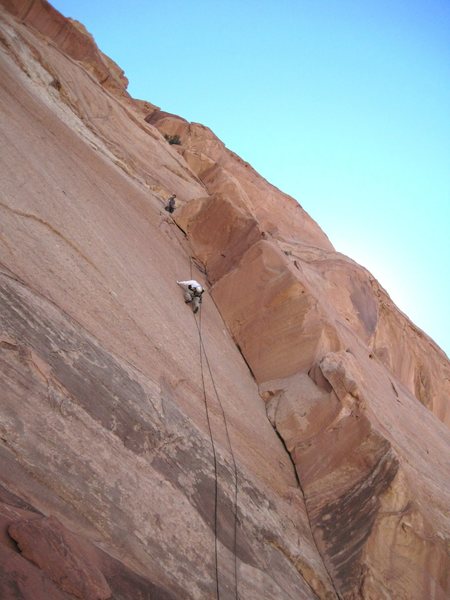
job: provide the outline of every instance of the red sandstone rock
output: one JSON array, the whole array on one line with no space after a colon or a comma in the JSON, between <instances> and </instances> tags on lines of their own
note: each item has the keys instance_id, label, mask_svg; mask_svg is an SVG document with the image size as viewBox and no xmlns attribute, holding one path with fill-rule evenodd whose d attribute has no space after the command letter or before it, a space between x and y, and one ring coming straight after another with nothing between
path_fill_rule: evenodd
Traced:
<instances>
[{"instance_id":1,"label":"red sandstone rock","mask_svg":"<svg viewBox=\"0 0 450 600\"><path fill-rule=\"evenodd\" d=\"M15 552L0 545L0 597L4 600L69 600L74 597L60 591L51 580L44 575L38 568Z\"/></svg>"},{"instance_id":2,"label":"red sandstone rock","mask_svg":"<svg viewBox=\"0 0 450 600\"><path fill-rule=\"evenodd\" d=\"M107 56L100 52L93 39L82 24L74 20L65 18L45 0L2 0L3 5L22 22L27 24L49 39L69 57L82 63L95 77L101 84L117 93L126 95L126 88L129 82L124 76L123 70Z\"/></svg>"},{"instance_id":3,"label":"red sandstone rock","mask_svg":"<svg viewBox=\"0 0 450 600\"><path fill-rule=\"evenodd\" d=\"M24 598L35 586L37 598L66 598L45 573L81 592L77 570L94 569L82 582L98 589L101 572L117 598L201 599L215 596L214 532L216 528L220 598L260 599L339 598L443 600L450 594L448 547L450 532L449 396L450 364L440 349L402 314L366 270L334 251L325 234L297 203L264 180L205 127L163 112L151 104L129 98L120 69L103 56L82 26L66 19L44 2L1 1L14 16L0 12L1 130L8 144L0 147L3 195L0 206L0 367L3 394L0 410L0 478L5 489L0 548L6 558L0 588L7 598L17 584ZM200 371L198 328L174 281L193 275L209 289L202 306L202 337L215 381ZM212 450L206 421L203 380L218 464L218 523L214 523L215 487ZM21 557L5 530L19 536L21 527L29 533L20 542L42 569ZM173 191L182 206L173 215L183 234L160 208ZM68 554L63 561L37 549L58 539ZM234 517L234 477L227 428L238 472L238 521ZM33 512L57 515L77 536L72 534ZM182 144L174 149L161 134L180 135Z\"/></svg>"},{"instance_id":4,"label":"red sandstone rock","mask_svg":"<svg viewBox=\"0 0 450 600\"><path fill-rule=\"evenodd\" d=\"M39 567L61 590L84 600L106 600L111 597L111 591L102 573L85 559L85 546L77 540L75 536L66 530L55 517L36 517L31 519L16 521L9 526L8 531L10 535L17 543L23 556Z\"/></svg>"}]
</instances>

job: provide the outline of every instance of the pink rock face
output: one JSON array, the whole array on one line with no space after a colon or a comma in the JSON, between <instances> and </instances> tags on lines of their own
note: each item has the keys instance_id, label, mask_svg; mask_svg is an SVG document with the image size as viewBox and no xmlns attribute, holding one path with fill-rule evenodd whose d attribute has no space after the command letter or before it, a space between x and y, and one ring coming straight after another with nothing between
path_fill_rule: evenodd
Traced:
<instances>
[{"instance_id":1,"label":"pink rock face","mask_svg":"<svg viewBox=\"0 0 450 600\"><path fill-rule=\"evenodd\" d=\"M2 195L0 199L0 598L33 600L75 598L194 600L214 598L250 600L363 599L447 600L449 596L450 485L449 430L450 365L445 354L401 313L371 275L350 259L335 251L325 234L294 200L273 187L230 150L206 127L163 112L150 103L129 98L121 69L102 54L82 25L66 19L45 1L0 1L0 104ZM177 280L196 278L206 289L199 320L185 304ZM177 209L171 217L162 209L171 193L177 194ZM163 134L180 136L181 145L169 145Z\"/></svg>"},{"instance_id":2,"label":"pink rock face","mask_svg":"<svg viewBox=\"0 0 450 600\"><path fill-rule=\"evenodd\" d=\"M50 598L56 600L62 600L74 597L68 595L57 586L47 574L19 553L17 545L9 534L8 529L18 523L25 523L33 519L41 520L42 516L32 510L30 506L5 490L0 486L0 599L5 600L15 600L20 597L29 600L46 600Z\"/></svg>"},{"instance_id":3,"label":"pink rock face","mask_svg":"<svg viewBox=\"0 0 450 600\"><path fill-rule=\"evenodd\" d=\"M31 519L13 522L8 529L10 535L17 543L23 556L39 567L61 590L81 599L90 600L106 600L111 597L111 591L102 573L85 559L85 549L81 543L63 527L55 517L43 518L37 517Z\"/></svg>"},{"instance_id":4,"label":"pink rock face","mask_svg":"<svg viewBox=\"0 0 450 600\"><path fill-rule=\"evenodd\" d=\"M2 0L2 4L13 14L24 23L29 25L50 40L68 56L81 63L107 88L118 94L127 95L126 90L128 83L123 72L111 59L100 52L93 39L81 23L64 17L45 0Z\"/></svg>"},{"instance_id":5,"label":"pink rock face","mask_svg":"<svg viewBox=\"0 0 450 600\"><path fill-rule=\"evenodd\" d=\"M4 600L17 600L18 598L26 600L69 600L74 597L63 592L35 566L28 561L23 559L15 552L0 545L0 563L1 567L0 578L0 597Z\"/></svg>"},{"instance_id":6,"label":"pink rock face","mask_svg":"<svg viewBox=\"0 0 450 600\"><path fill-rule=\"evenodd\" d=\"M337 335L326 321L320 308L296 276L295 271L288 268L283 254L278 247L269 242L262 240L249 249L240 262L239 267L218 282L213 289L213 295L234 337L241 348L258 382L284 377L309 369L316 358L331 349L340 347ZM249 293L241 293L244 289Z\"/></svg>"},{"instance_id":7,"label":"pink rock face","mask_svg":"<svg viewBox=\"0 0 450 600\"><path fill-rule=\"evenodd\" d=\"M210 194L221 194L229 199L234 205L244 204L250 212L258 221L261 230L274 237L287 242L299 241L327 250L334 250L325 233L319 227L294 199L283 193L260 176L250 165L228 150L222 142L205 126L195 123L189 123L179 117L159 111L153 111L147 122L155 125L161 132L171 135L179 135L182 142L180 151L189 165L206 187Z\"/></svg>"}]
</instances>

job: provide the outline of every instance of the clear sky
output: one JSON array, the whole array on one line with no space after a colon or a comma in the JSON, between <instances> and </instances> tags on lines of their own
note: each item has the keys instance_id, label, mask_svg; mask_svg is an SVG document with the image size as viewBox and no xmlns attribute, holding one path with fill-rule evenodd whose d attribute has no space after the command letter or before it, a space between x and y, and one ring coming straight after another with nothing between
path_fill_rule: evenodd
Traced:
<instances>
[{"instance_id":1,"label":"clear sky","mask_svg":"<svg viewBox=\"0 0 450 600\"><path fill-rule=\"evenodd\" d=\"M450 355L449 295L450 223L450 0L131 0L53 0L53 5L65 15L79 20L90 30L101 49L122 67L130 81L129 93L188 119L211 127L227 146L245 159L272 183L297 199L328 235L336 248L368 268L386 289L398 306Z\"/></svg>"}]
</instances>

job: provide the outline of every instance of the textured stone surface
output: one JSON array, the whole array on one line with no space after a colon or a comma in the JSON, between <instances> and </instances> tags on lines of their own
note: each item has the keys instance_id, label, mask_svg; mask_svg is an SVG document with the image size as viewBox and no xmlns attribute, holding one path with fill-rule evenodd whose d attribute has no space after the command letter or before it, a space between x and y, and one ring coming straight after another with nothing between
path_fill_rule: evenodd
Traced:
<instances>
[{"instance_id":1,"label":"textured stone surface","mask_svg":"<svg viewBox=\"0 0 450 600\"><path fill-rule=\"evenodd\" d=\"M261 384L261 394L266 399L269 418L284 440L295 464L305 497L314 534L340 592L346 598L359 597L446 598L450 583L448 577L448 505L450 498L448 486L440 484L447 481L449 466L447 430L406 389L394 384L381 365L362 355L356 345L352 350L328 353L318 362L318 371Z\"/></svg>"},{"instance_id":2,"label":"textured stone surface","mask_svg":"<svg viewBox=\"0 0 450 600\"><path fill-rule=\"evenodd\" d=\"M67 56L82 63L87 69L103 86L117 93L126 94L127 81L122 70L108 57L101 53L92 37L81 23L66 18L57 11L45 0L2 0L3 5L22 22L32 27L54 43Z\"/></svg>"},{"instance_id":3,"label":"textured stone surface","mask_svg":"<svg viewBox=\"0 0 450 600\"><path fill-rule=\"evenodd\" d=\"M53 517L35 517L13 522L8 529L8 533L16 542L20 549L22 556L38 566L61 590L79 598L89 600L108 600L111 596L111 591L101 571L89 562L85 546L65 529L58 520Z\"/></svg>"},{"instance_id":4,"label":"textured stone surface","mask_svg":"<svg viewBox=\"0 0 450 600\"><path fill-rule=\"evenodd\" d=\"M0 563L1 567L0 584L0 597L4 600L68 600L73 597L60 591L51 580L44 575L36 566L26 560L22 559L18 553L5 547L0 545Z\"/></svg>"},{"instance_id":5,"label":"textured stone surface","mask_svg":"<svg viewBox=\"0 0 450 600\"><path fill-rule=\"evenodd\" d=\"M0 368L2 387L0 414L0 597L15 599L106 597L109 589L114 600L176 600L216 598L215 538L220 599L250 600L315 598L444 600L450 593L448 547L450 536L449 392L450 368L446 355L396 308L386 293L367 271L336 251L315 222L293 200L269 184L203 126L163 112L150 103L129 98L121 69L102 54L82 25L65 19L45 2L2 0L0 12L0 126L5 144L0 145ZM183 302L176 280L194 276L207 288L201 312L202 337L208 360L200 356L199 322ZM161 208L170 192L177 193L180 207L171 220ZM169 146L162 134L180 135L181 146ZM204 399L214 440L212 448ZM47 544L63 552L41 550Z\"/></svg>"},{"instance_id":6,"label":"textured stone surface","mask_svg":"<svg viewBox=\"0 0 450 600\"><path fill-rule=\"evenodd\" d=\"M102 589L107 593L108 588L104 587L106 577L114 590L114 598L118 600L126 600L132 597L138 600L147 600L149 596L161 600L174 600L175 596L129 569L122 563L103 552L82 538L69 531L53 518L45 519L30 505L0 486L0 552L2 568L0 572L0 597L5 600L25 599L30 600L53 599L57 600L78 597L77 590L81 590L83 598L98 597L94 589L87 587L86 572L95 572L95 580L100 580ZM24 543L31 546L31 553L28 558L32 558L33 552L38 546L44 550L44 554L38 554L37 561L24 559L24 554L18 553L19 547L10 535L9 530L26 527L31 520L39 529L38 533L25 538ZM65 593L60 587L67 587L68 582L75 593ZM47 541L57 542L47 547ZM82 567L81 571L74 569L77 565Z\"/></svg>"}]
</instances>

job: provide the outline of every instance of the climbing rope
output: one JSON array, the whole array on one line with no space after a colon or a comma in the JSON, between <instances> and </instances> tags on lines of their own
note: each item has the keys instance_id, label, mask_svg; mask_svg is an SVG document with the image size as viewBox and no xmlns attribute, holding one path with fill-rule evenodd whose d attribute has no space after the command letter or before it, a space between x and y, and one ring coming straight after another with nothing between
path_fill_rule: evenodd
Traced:
<instances>
[{"instance_id":1,"label":"climbing rope","mask_svg":"<svg viewBox=\"0 0 450 600\"><path fill-rule=\"evenodd\" d=\"M199 310L199 316L198 323L194 316L199 335L200 353L201 355L203 351L211 380L217 401L220 407L224 424L227 441L229 447L232 460L234 475L234 504L233 515L234 519L233 534L234 577L235 579L235 599L239 600L238 587L237 556L237 526L238 522L237 517L238 495L238 477L237 466L231 442L225 411L218 392L212 372L209 360L203 342L201 322L201 310ZM204 386L203 367L202 367L202 382ZM206 393L204 387L205 397L205 405L206 403ZM203 365L202 356L201 358L201 365ZM212 444L214 444L212 437ZM217 489L217 482L216 484L216 491Z\"/></svg>"},{"instance_id":2,"label":"climbing rope","mask_svg":"<svg viewBox=\"0 0 450 600\"><path fill-rule=\"evenodd\" d=\"M216 399L219 405L224 425L227 443L229 448L232 461L234 477L233 519L234 517L233 536L234 575L235 583L235 600L239 600L238 585L237 550L237 533L238 519L237 515L238 499L238 475L237 466L233 450L224 408L218 392L207 353L204 345L202 331L202 312L200 307L198 314L198 320L193 312L193 316L199 335L199 355L202 387L208 431L212 449L213 457L214 479L214 560L216 587L216 594L217 600L220 600L219 570L218 557L218 468L217 453L213 435L210 416L210 412L207 399L204 371L203 355L204 356ZM175 237L181 248L188 260L189 264L190 277L193 278L193 257L187 252L176 233ZM174 224L182 231L174 220L169 216L170 222Z\"/></svg>"},{"instance_id":3,"label":"climbing rope","mask_svg":"<svg viewBox=\"0 0 450 600\"><path fill-rule=\"evenodd\" d=\"M201 376L204 404L208 429L213 455L214 478L215 482L214 489L214 556L215 568L216 590L216 596L218 600L220 597L219 582L218 559L218 479L217 456L212 429L207 399L203 365L203 347L201 337L201 329L198 325L194 314L194 319L199 330L199 353ZM201 312L199 319L201 325Z\"/></svg>"}]
</instances>

